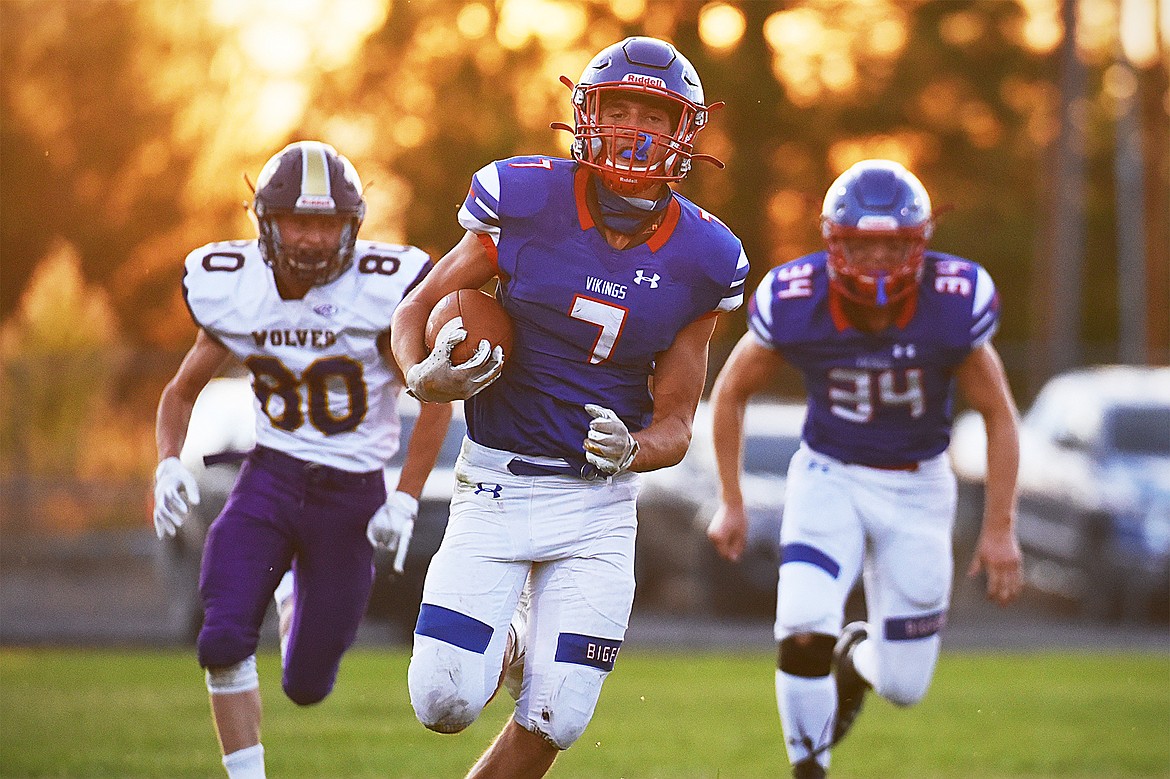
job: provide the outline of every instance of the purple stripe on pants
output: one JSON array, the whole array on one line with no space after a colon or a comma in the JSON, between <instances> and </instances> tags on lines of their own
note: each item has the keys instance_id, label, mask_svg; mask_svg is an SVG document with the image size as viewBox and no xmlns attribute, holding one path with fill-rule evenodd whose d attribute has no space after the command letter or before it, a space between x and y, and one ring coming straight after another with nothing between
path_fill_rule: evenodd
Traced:
<instances>
[{"instance_id":1,"label":"purple stripe on pants","mask_svg":"<svg viewBox=\"0 0 1170 779\"><path fill-rule=\"evenodd\" d=\"M296 603L282 685L290 699L302 705L318 702L331 692L342 656L355 639L373 585L373 550L364 534L369 518L386 500L383 473L354 474L303 461L260 446L245 461L223 511L208 530L199 585L206 617L198 639L198 658L203 668L235 665L255 652L263 619L277 583L296 557Z\"/></svg>"}]
</instances>

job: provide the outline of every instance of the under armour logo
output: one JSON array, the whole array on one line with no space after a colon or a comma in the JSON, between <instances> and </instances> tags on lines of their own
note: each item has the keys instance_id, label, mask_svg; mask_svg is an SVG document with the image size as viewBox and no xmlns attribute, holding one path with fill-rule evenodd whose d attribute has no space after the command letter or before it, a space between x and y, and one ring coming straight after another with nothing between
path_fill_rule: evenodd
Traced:
<instances>
[{"instance_id":1,"label":"under armour logo","mask_svg":"<svg viewBox=\"0 0 1170 779\"><path fill-rule=\"evenodd\" d=\"M661 277L656 273L651 276L646 276L643 269L637 269L634 278L634 283L639 285L644 281L649 283L651 289L656 289L659 285L658 283Z\"/></svg>"},{"instance_id":2,"label":"under armour logo","mask_svg":"<svg viewBox=\"0 0 1170 779\"><path fill-rule=\"evenodd\" d=\"M906 358L913 359L916 355L916 348L914 344L901 345L900 343L893 346L892 354L895 359Z\"/></svg>"},{"instance_id":3,"label":"under armour logo","mask_svg":"<svg viewBox=\"0 0 1170 779\"><path fill-rule=\"evenodd\" d=\"M337 312L337 307L330 303L325 303L317 305L313 309L314 313L325 318L332 318Z\"/></svg>"},{"instance_id":4,"label":"under armour logo","mask_svg":"<svg viewBox=\"0 0 1170 779\"><path fill-rule=\"evenodd\" d=\"M479 482L476 485L476 489L475 494L489 494L495 499L501 499L502 485Z\"/></svg>"}]
</instances>

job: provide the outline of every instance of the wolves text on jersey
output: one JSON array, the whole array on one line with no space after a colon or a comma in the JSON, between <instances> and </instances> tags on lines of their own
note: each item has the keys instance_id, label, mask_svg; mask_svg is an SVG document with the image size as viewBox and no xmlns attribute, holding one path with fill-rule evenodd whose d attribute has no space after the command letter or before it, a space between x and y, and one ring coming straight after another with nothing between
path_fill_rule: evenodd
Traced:
<instances>
[{"instance_id":1,"label":"wolves text on jersey","mask_svg":"<svg viewBox=\"0 0 1170 779\"><path fill-rule=\"evenodd\" d=\"M331 330L309 329L274 329L253 331L251 334L258 348L286 346L308 347L316 349L326 349L337 343L337 334Z\"/></svg>"}]
</instances>

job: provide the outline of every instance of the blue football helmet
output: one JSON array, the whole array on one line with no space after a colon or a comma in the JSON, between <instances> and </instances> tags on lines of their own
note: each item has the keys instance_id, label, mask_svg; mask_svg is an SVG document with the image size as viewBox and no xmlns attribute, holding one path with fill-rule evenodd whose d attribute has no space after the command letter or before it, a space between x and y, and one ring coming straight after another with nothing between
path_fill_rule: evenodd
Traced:
<instances>
[{"instance_id":1,"label":"blue football helmet","mask_svg":"<svg viewBox=\"0 0 1170 779\"><path fill-rule=\"evenodd\" d=\"M609 189L621 194L629 194L645 188L649 183L678 181L686 176L694 159L704 159L723 167L713 156L692 153L695 135L708 123L712 110L722 107L723 103L706 106L699 76L693 65L671 44L655 38L636 36L604 48L586 66L577 85L563 75L561 81L572 89L575 126L571 128L562 123L554 123L552 127L574 132L573 156L579 163L594 170ZM602 103L618 95L661 106L667 111L674 129L669 133L653 133L634 127L601 123Z\"/></svg>"},{"instance_id":2,"label":"blue football helmet","mask_svg":"<svg viewBox=\"0 0 1170 779\"><path fill-rule=\"evenodd\" d=\"M898 162L873 158L856 163L835 180L826 194L821 215L822 234L828 246L828 272L831 286L850 301L867 306L881 307L903 300L914 292L922 276L926 246L933 232L934 222L928 193L919 180Z\"/></svg>"},{"instance_id":3,"label":"blue football helmet","mask_svg":"<svg viewBox=\"0 0 1170 779\"><path fill-rule=\"evenodd\" d=\"M265 262L290 278L315 285L327 284L340 276L352 264L356 238L366 210L361 181L353 165L330 145L317 141L298 141L287 146L264 165L258 178L253 203L259 231L259 248ZM274 217L283 214L335 215L343 223L338 244L325 250L291 246L283 242Z\"/></svg>"}]
</instances>

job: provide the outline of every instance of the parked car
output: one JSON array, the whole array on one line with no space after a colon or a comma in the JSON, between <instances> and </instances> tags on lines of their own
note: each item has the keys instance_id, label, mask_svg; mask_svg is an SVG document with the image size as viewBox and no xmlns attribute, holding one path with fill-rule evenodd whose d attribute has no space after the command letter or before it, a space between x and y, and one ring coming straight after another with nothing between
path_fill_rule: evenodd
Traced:
<instances>
[{"instance_id":1,"label":"parked car","mask_svg":"<svg viewBox=\"0 0 1170 779\"><path fill-rule=\"evenodd\" d=\"M198 594L198 580L203 546L209 524L219 515L235 482L244 454L253 448L255 441L254 394L248 377L216 378L205 387L195 405L181 459L199 482L201 501L173 539L160 545L162 573L167 584L171 626L178 635L193 642L202 624L202 609ZM391 621L409 636L417 617L425 572L445 530L454 482L453 469L466 429L461 404L455 404L455 412L435 467L425 484L403 575L393 573L391 556L380 553L375 556L376 578L367 613L370 617ZM400 402L403 445L386 466L385 474L388 491L396 486L410 436L420 408L417 401L405 395Z\"/></svg>"},{"instance_id":2,"label":"parked car","mask_svg":"<svg viewBox=\"0 0 1170 779\"><path fill-rule=\"evenodd\" d=\"M1142 366L1098 366L1070 371L1050 379L1021 420L1019 535L1025 558L1025 580L1031 588L1075 605L1084 614L1099 618L1143 618L1170 619L1170 368ZM957 421L951 451L957 474L968 483L981 483L986 476L985 437L981 416L966 413Z\"/></svg>"},{"instance_id":3,"label":"parked car","mask_svg":"<svg viewBox=\"0 0 1170 779\"><path fill-rule=\"evenodd\" d=\"M766 616L774 613L779 559L779 530L783 506L788 463L799 446L806 406L800 403L750 403L745 413L743 492L749 519L747 546L740 561L734 564L720 558L706 539L705 530L718 505L718 485L713 448L711 413L706 402L699 406L690 450L679 465L645 474L639 505L639 526L636 565L639 607L678 612L698 610L733 616Z\"/></svg>"}]
</instances>

